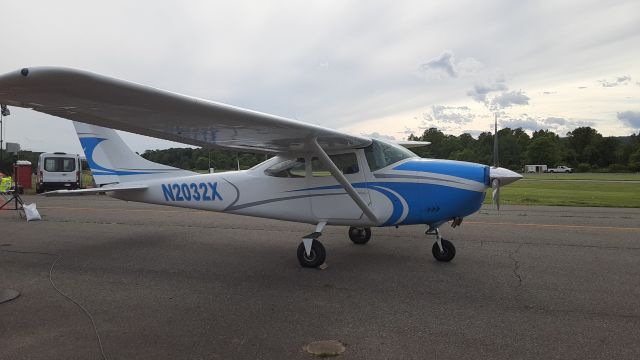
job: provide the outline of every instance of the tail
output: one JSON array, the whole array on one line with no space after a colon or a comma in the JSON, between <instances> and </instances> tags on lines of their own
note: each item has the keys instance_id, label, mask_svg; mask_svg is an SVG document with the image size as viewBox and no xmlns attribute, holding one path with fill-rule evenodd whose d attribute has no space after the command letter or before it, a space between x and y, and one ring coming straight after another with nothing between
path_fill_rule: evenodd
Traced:
<instances>
[{"instance_id":1,"label":"tail","mask_svg":"<svg viewBox=\"0 0 640 360\"><path fill-rule=\"evenodd\" d=\"M124 183L161 178L195 175L195 173L188 171L152 162L141 157L130 149L119 136L115 130L77 122L73 123L96 184L99 186L117 183Z\"/></svg>"}]
</instances>

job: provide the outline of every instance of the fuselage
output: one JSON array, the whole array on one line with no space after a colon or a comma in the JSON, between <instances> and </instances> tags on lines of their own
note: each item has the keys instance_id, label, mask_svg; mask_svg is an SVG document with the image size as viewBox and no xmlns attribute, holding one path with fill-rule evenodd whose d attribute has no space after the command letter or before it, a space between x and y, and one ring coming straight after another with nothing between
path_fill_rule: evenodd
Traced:
<instances>
[{"instance_id":1,"label":"fuselage","mask_svg":"<svg viewBox=\"0 0 640 360\"><path fill-rule=\"evenodd\" d=\"M123 200L144 202L315 224L325 220L328 224L358 226L387 226L417 224L439 224L455 218L462 218L476 212L484 201L486 189L490 186L490 167L483 165L466 162L420 158L405 149L381 142L375 142L373 148L357 149L329 155L338 167L379 219L379 223L373 223L355 203L336 180L313 154L291 156L281 155L268 160L249 170L168 178L147 181L148 189L129 193L118 193L112 195Z\"/></svg>"}]
</instances>

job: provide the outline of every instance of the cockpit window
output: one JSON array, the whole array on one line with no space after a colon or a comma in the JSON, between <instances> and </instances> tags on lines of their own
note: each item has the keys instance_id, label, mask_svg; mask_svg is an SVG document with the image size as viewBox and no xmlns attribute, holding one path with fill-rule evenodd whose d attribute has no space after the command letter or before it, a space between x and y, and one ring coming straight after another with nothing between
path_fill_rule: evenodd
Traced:
<instances>
[{"instance_id":1,"label":"cockpit window","mask_svg":"<svg viewBox=\"0 0 640 360\"><path fill-rule=\"evenodd\" d=\"M273 165L264 171L266 175L275 177L296 178L303 178L306 176L305 163L305 158L298 158L296 159L288 159L277 163Z\"/></svg>"},{"instance_id":2,"label":"cockpit window","mask_svg":"<svg viewBox=\"0 0 640 360\"><path fill-rule=\"evenodd\" d=\"M375 171L397 162L408 158L417 157L415 154L403 147L386 143L376 140L372 140L372 144L365 148L364 149L367 162L371 171Z\"/></svg>"},{"instance_id":3,"label":"cockpit window","mask_svg":"<svg viewBox=\"0 0 640 360\"><path fill-rule=\"evenodd\" d=\"M356 154L354 153L346 153L344 154L330 155L331 160L342 173L346 175L358 173L359 169ZM311 161L312 173L312 177L326 177L333 176L329 170L319 158L313 157Z\"/></svg>"}]
</instances>

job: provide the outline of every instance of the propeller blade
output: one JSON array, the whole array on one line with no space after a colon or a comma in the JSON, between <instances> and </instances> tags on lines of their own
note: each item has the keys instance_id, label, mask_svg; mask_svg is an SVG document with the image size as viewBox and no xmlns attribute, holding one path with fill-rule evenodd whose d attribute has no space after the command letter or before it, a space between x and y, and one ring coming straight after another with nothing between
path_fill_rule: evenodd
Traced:
<instances>
[{"instance_id":1,"label":"propeller blade","mask_svg":"<svg viewBox=\"0 0 640 360\"><path fill-rule=\"evenodd\" d=\"M497 124L498 114L496 111L495 116L494 139L493 158L493 167L497 168L499 167L499 163L498 142L498 133Z\"/></svg>"},{"instance_id":2,"label":"propeller blade","mask_svg":"<svg viewBox=\"0 0 640 360\"><path fill-rule=\"evenodd\" d=\"M500 208L500 180L496 178L497 179L493 179L492 184L492 190L493 188L492 195L492 201L494 205L496 205L498 211Z\"/></svg>"}]
</instances>

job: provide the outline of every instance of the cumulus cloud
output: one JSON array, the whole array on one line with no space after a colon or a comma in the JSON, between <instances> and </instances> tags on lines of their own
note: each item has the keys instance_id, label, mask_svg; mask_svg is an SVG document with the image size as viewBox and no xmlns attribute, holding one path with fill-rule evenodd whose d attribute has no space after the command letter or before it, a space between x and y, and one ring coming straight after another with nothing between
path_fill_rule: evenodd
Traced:
<instances>
[{"instance_id":1,"label":"cumulus cloud","mask_svg":"<svg viewBox=\"0 0 640 360\"><path fill-rule=\"evenodd\" d=\"M454 78L457 77L457 72L453 60L453 54L447 51L437 57L430 60L426 63L422 64L421 67L423 71L435 71L437 72L442 71Z\"/></svg>"},{"instance_id":2,"label":"cumulus cloud","mask_svg":"<svg viewBox=\"0 0 640 360\"><path fill-rule=\"evenodd\" d=\"M517 105L528 105L530 98L520 90L516 91L508 91L504 92L497 96L492 99L491 104L492 109L500 109Z\"/></svg>"},{"instance_id":3,"label":"cumulus cloud","mask_svg":"<svg viewBox=\"0 0 640 360\"><path fill-rule=\"evenodd\" d=\"M527 130L536 131L545 128L545 126L535 119L530 117L524 117L522 118L512 118L504 120L499 121L501 127L508 127L513 129L516 128L521 128Z\"/></svg>"},{"instance_id":4,"label":"cumulus cloud","mask_svg":"<svg viewBox=\"0 0 640 360\"><path fill-rule=\"evenodd\" d=\"M428 75L445 75L452 78L455 78L475 72L481 68L482 64L475 59L470 57L459 60L458 61L452 51L446 51L438 56L420 65L421 71Z\"/></svg>"},{"instance_id":5,"label":"cumulus cloud","mask_svg":"<svg viewBox=\"0 0 640 360\"><path fill-rule=\"evenodd\" d=\"M525 130L533 131L542 130L540 129L551 130L560 134L565 133L579 127L594 126L593 122L586 120L573 120L560 117L548 117L544 118L538 117L533 117L526 114L523 114L517 117L514 117L499 121L501 127L517 128L519 127Z\"/></svg>"},{"instance_id":6,"label":"cumulus cloud","mask_svg":"<svg viewBox=\"0 0 640 360\"><path fill-rule=\"evenodd\" d=\"M617 118L626 126L633 129L640 129L640 112L636 111L624 111L622 112L618 112L617 114Z\"/></svg>"},{"instance_id":7,"label":"cumulus cloud","mask_svg":"<svg viewBox=\"0 0 640 360\"><path fill-rule=\"evenodd\" d=\"M562 126L567 125L568 121L564 118L554 117L549 117L544 120L544 122L545 124L553 126L556 125Z\"/></svg>"},{"instance_id":8,"label":"cumulus cloud","mask_svg":"<svg viewBox=\"0 0 640 360\"><path fill-rule=\"evenodd\" d=\"M424 114L423 116L427 121L427 116L431 117L435 120L441 122L460 125L469 123L476 117L471 112L470 108L466 106L461 106L457 107L453 106L433 105L431 108L432 117L430 114Z\"/></svg>"},{"instance_id":9,"label":"cumulus cloud","mask_svg":"<svg viewBox=\"0 0 640 360\"><path fill-rule=\"evenodd\" d=\"M397 139L393 136L388 135L384 134L380 134L379 132L373 132L371 133L361 133L361 135L367 137L376 139L389 140L395 140Z\"/></svg>"},{"instance_id":10,"label":"cumulus cloud","mask_svg":"<svg viewBox=\"0 0 640 360\"><path fill-rule=\"evenodd\" d=\"M619 76L615 77L612 79L608 79L598 80L602 87L614 87L622 85L627 85L631 78L629 75L622 75L624 76Z\"/></svg>"},{"instance_id":11,"label":"cumulus cloud","mask_svg":"<svg viewBox=\"0 0 640 360\"><path fill-rule=\"evenodd\" d=\"M473 89L469 90L466 94L471 97L475 100L479 102L487 103L487 97L489 93L499 91L505 91L508 89L505 83L504 84L504 79L500 79L491 84L478 84L474 85Z\"/></svg>"}]
</instances>

